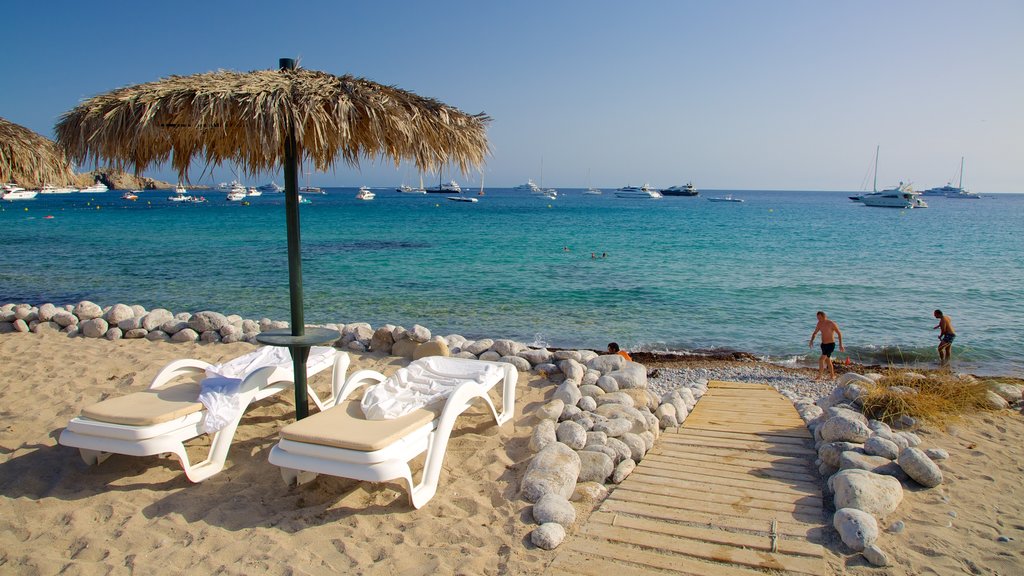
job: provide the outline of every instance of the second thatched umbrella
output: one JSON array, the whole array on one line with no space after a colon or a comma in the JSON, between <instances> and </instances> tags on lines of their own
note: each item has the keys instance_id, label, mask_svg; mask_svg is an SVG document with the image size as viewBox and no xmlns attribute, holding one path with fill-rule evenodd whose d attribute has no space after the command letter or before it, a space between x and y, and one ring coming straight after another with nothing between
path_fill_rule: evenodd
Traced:
<instances>
[{"instance_id":1,"label":"second thatched umbrella","mask_svg":"<svg viewBox=\"0 0 1024 576\"><path fill-rule=\"evenodd\" d=\"M70 166L62 150L55 146L54 142L22 126L0 117L0 181L7 182L14 181L27 186L39 186L47 183L56 184L64 184L70 182L73 176Z\"/></svg>"},{"instance_id":2,"label":"second thatched umbrella","mask_svg":"<svg viewBox=\"0 0 1024 576\"><path fill-rule=\"evenodd\" d=\"M102 159L139 172L151 165L170 161L183 179L195 158L215 165L233 161L251 173L283 169L285 182L291 317L291 332L261 334L261 342L290 348L294 360L297 419L308 415L305 363L310 346L338 338L336 331L304 329L298 202L298 170L300 162L310 160L319 171L332 167L339 158L355 167L362 157L388 157L396 163L409 159L422 171L438 169L445 163L457 163L463 171L482 164L488 150L485 129L489 118L484 114L469 115L438 101L364 79L296 68L294 60L281 58L280 69L243 73L223 71L187 76L173 76L158 81L123 88L91 98L64 115L57 125L57 141L76 162Z\"/></svg>"}]
</instances>

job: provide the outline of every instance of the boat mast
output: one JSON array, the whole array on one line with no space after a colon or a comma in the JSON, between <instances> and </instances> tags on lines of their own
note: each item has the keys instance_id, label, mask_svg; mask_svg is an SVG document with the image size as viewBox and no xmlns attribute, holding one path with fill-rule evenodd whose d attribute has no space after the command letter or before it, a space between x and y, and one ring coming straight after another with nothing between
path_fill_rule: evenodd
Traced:
<instances>
[{"instance_id":1,"label":"boat mast","mask_svg":"<svg viewBox=\"0 0 1024 576\"><path fill-rule=\"evenodd\" d=\"M876 153L875 164L874 175L873 188L873 192L877 192L877 176L878 158L880 145L876 145Z\"/></svg>"},{"instance_id":2,"label":"boat mast","mask_svg":"<svg viewBox=\"0 0 1024 576\"><path fill-rule=\"evenodd\" d=\"M963 189L962 183L963 181L963 173L964 161L964 157L962 156L961 160L960 175L958 187L962 192Z\"/></svg>"}]
</instances>

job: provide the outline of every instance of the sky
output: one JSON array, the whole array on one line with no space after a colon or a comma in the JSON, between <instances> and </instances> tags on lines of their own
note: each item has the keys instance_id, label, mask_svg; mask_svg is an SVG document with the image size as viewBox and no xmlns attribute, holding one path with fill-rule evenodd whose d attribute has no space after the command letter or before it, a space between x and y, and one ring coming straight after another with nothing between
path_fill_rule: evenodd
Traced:
<instances>
[{"instance_id":1,"label":"sky","mask_svg":"<svg viewBox=\"0 0 1024 576\"><path fill-rule=\"evenodd\" d=\"M0 116L51 137L58 118L82 100L122 86L218 69L247 70L276 68L280 57L298 58L302 67L358 76L432 97L471 113L484 112L494 118L487 131L492 153L483 169L486 186L514 186L531 178L550 187L616 187L647 182L660 188L692 181L699 189L858 190L869 188L876 146L880 146L879 187L909 180L919 190L941 185L955 177L965 156L964 185L977 192L1024 192L1024 2L1016 1L647 1L561 0L506 2L466 1L253 1L98 2L60 0L44 2L14 2L5 7L5 41L0 66L6 87L0 91ZM415 169L370 157L355 170L340 161L332 172L313 174L310 182L324 186L390 186L419 180ZM148 176L175 182L177 173L165 166L145 170ZM448 174L462 183L479 185L480 172ZM232 166L213 167L213 180L231 180ZM245 178L253 185L281 177L263 174ZM193 182L203 174L203 165L189 172Z\"/></svg>"}]
</instances>

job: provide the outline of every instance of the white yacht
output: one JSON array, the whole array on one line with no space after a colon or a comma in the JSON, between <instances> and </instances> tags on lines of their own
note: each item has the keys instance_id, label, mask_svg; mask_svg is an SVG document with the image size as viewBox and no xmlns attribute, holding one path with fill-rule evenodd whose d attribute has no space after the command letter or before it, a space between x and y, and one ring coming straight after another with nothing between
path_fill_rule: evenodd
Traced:
<instances>
[{"instance_id":1,"label":"white yacht","mask_svg":"<svg viewBox=\"0 0 1024 576\"><path fill-rule=\"evenodd\" d=\"M191 202L193 199L193 197L187 194L186 188L179 182L174 189L175 195L167 197L167 199L172 202Z\"/></svg>"},{"instance_id":2,"label":"white yacht","mask_svg":"<svg viewBox=\"0 0 1024 576\"><path fill-rule=\"evenodd\" d=\"M230 190L226 196L227 201L235 202L245 200L247 194L245 188L237 189L238 188Z\"/></svg>"},{"instance_id":3,"label":"white yacht","mask_svg":"<svg viewBox=\"0 0 1024 576\"><path fill-rule=\"evenodd\" d=\"M663 198L662 193L656 190L651 189L645 185L646 186L640 188L629 186L618 189L615 193L616 197L620 198L637 199L658 199Z\"/></svg>"},{"instance_id":4,"label":"white yacht","mask_svg":"<svg viewBox=\"0 0 1024 576\"><path fill-rule=\"evenodd\" d=\"M78 190L83 193L99 193L106 192L109 190L107 186L100 181L96 181L92 186L85 187Z\"/></svg>"},{"instance_id":5,"label":"white yacht","mask_svg":"<svg viewBox=\"0 0 1024 576\"><path fill-rule=\"evenodd\" d=\"M258 190L266 192L282 192L284 189L279 185L275 182L271 182L258 187Z\"/></svg>"},{"instance_id":6,"label":"white yacht","mask_svg":"<svg viewBox=\"0 0 1024 576\"><path fill-rule=\"evenodd\" d=\"M699 193L693 184L690 182L685 185L674 186L661 190L662 194L666 196L698 196Z\"/></svg>"},{"instance_id":7,"label":"white yacht","mask_svg":"<svg viewBox=\"0 0 1024 576\"><path fill-rule=\"evenodd\" d=\"M860 200L865 206L878 207L905 208L925 208L929 206L920 198L920 194L912 190L911 185L901 182L898 186L875 193L863 195Z\"/></svg>"},{"instance_id":8,"label":"white yacht","mask_svg":"<svg viewBox=\"0 0 1024 576\"><path fill-rule=\"evenodd\" d=\"M375 193L365 186L361 186L355 198L359 200L373 200L375 197Z\"/></svg>"},{"instance_id":9,"label":"white yacht","mask_svg":"<svg viewBox=\"0 0 1024 576\"><path fill-rule=\"evenodd\" d=\"M542 194L543 190L531 179L528 179L527 183L518 185L513 188L514 191L525 191L534 194Z\"/></svg>"},{"instance_id":10,"label":"white yacht","mask_svg":"<svg viewBox=\"0 0 1024 576\"><path fill-rule=\"evenodd\" d=\"M590 187L584 191L583 194L586 195L601 195L603 194L602 190L596 188Z\"/></svg>"},{"instance_id":11,"label":"white yacht","mask_svg":"<svg viewBox=\"0 0 1024 576\"><path fill-rule=\"evenodd\" d=\"M427 192L423 185L423 179L421 174L420 177L420 182L418 188L414 188L410 186L403 184L398 188L395 190L404 194L426 194Z\"/></svg>"},{"instance_id":12,"label":"white yacht","mask_svg":"<svg viewBox=\"0 0 1024 576\"><path fill-rule=\"evenodd\" d=\"M34 199L37 195L39 191L25 189L12 183L8 183L1 186L0 189L0 199L5 201L26 200Z\"/></svg>"},{"instance_id":13,"label":"white yacht","mask_svg":"<svg viewBox=\"0 0 1024 576\"><path fill-rule=\"evenodd\" d=\"M246 196L249 197L257 197L262 196L262 191L254 187L249 187L246 192Z\"/></svg>"}]
</instances>

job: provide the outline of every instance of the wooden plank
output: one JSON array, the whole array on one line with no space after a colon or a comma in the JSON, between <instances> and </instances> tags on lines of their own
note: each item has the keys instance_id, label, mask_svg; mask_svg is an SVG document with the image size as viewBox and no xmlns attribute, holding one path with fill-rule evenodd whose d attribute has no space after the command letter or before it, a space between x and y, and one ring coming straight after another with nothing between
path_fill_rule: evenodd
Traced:
<instances>
[{"instance_id":1,"label":"wooden plank","mask_svg":"<svg viewBox=\"0 0 1024 576\"><path fill-rule=\"evenodd\" d=\"M628 515L599 511L590 516L590 521L628 529L641 530L657 534L678 536L707 542L772 552L773 544L770 529L760 534L742 533L687 525L671 522L636 517ZM808 543L804 540L793 540L775 539L776 553L797 555L821 558L824 554L821 545Z\"/></svg>"},{"instance_id":2,"label":"wooden plank","mask_svg":"<svg viewBox=\"0 0 1024 576\"><path fill-rule=\"evenodd\" d=\"M675 536L669 536L598 524L588 524L588 535L592 537L602 537L611 541L652 548L714 561L733 563L755 568L789 571L816 576L824 574L826 566L822 558L809 558L738 548Z\"/></svg>"},{"instance_id":3,"label":"wooden plank","mask_svg":"<svg viewBox=\"0 0 1024 576\"><path fill-rule=\"evenodd\" d=\"M816 487L809 485L794 486L788 483L747 476L747 477L720 471L707 471L699 469L681 470L666 467L662 468L661 463L653 462L648 464L640 473L650 476L693 482L709 483L724 487L749 489L781 495L789 495L798 497L811 496L821 498L821 491Z\"/></svg>"},{"instance_id":4,"label":"wooden plank","mask_svg":"<svg viewBox=\"0 0 1024 576\"><path fill-rule=\"evenodd\" d=\"M711 456L702 461L695 457L688 459L679 459L670 455L656 454L649 453L642 462L656 462L682 469L697 469L708 470L710 474L720 471L751 476L756 478L773 479L788 483L803 483L817 485L818 478L809 472L798 472L782 470L769 467L752 467L722 462Z\"/></svg>"},{"instance_id":5,"label":"wooden plank","mask_svg":"<svg viewBox=\"0 0 1024 576\"><path fill-rule=\"evenodd\" d=\"M583 576L607 576L611 573L623 576L644 576L652 573L648 567L627 564L618 559L611 560L597 557L590 551L567 550L560 555L546 573L551 575L566 574L573 574Z\"/></svg>"},{"instance_id":6,"label":"wooden plank","mask_svg":"<svg viewBox=\"0 0 1024 576\"><path fill-rule=\"evenodd\" d=\"M660 439L667 444L680 444L764 452L780 455L784 454L798 456L805 456L817 458L817 452L806 447L793 444L780 444L751 440L745 441L732 438L724 438L718 439L706 436L682 434L676 434Z\"/></svg>"},{"instance_id":7,"label":"wooden plank","mask_svg":"<svg viewBox=\"0 0 1024 576\"><path fill-rule=\"evenodd\" d=\"M713 388L719 391L732 389L745 390L769 390L774 391L776 390L769 385L760 383L744 383L728 381L711 380L708 383L709 390Z\"/></svg>"},{"instance_id":8,"label":"wooden plank","mask_svg":"<svg viewBox=\"0 0 1024 576\"><path fill-rule=\"evenodd\" d=\"M767 490L783 493L795 493L821 496L821 485L817 482L801 480L788 480L766 477L732 469L711 469L703 467L688 467L684 468L662 461L645 459L645 466L641 473L694 480L704 480L723 483L729 485Z\"/></svg>"},{"instance_id":9,"label":"wooden plank","mask_svg":"<svg viewBox=\"0 0 1024 576\"><path fill-rule=\"evenodd\" d=\"M737 430L749 432L764 431L768 430L775 434L789 436L797 438L811 438L811 435L806 428L797 428L790 426L751 426L742 424L730 423L700 423L696 422L686 424L687 429L691 427L714 431L737 431Z\"/></svg>"},{"instance_id":10,"label":"wooden plank","mask_svg":"<svg viewBox=\"0 0 1024 576\"><path fill-rule=\"evenodd\" d=\"M716 502L732 506L740 512L752 507L785 512L801 511L807 513L821 513L821 499L811 496L781 499L767 499L759 491L732 487L732 489L724 491L712 485L701 486L692 484L685 486L673 485L669 480L649 477L642 474L633 479L631 487L638 490L645 490L649 493L681 498L698 498L711 502ZM680 491L685 488L692 491Z\"/></svg>"},{"instance_id":11,"label":"wooden plank","mask_svg":"<svg viewBox=\"0 0 1024 576\"><path fill-rule=\"evenodd\" d=\"M790 510L775 509L758 506L747 506L745 502L734 503L718 501L726 499L702 498L684 498L648 491L646 486L639 488L626 488L620 486L609 498L684 509L719 514L765 520L782 520L798 522L819 523L823 520L823 513L820 509L815 509L799 506L789 506Z\"/></svg>"},{"instance_id":12,"label":"wooden plank","mask_svg":"<svg viewBox=\"0 0 1024 576\"><path fill-rule=\"evenodd\" d=\"M661 551L627 545L609 541L596 542L592 540L562 544L567 548L567 556L564 562L557 562L559 567L565 566L569 561L575 561L581 564L589 564L593 558L607 558L617 566L624 562L642 566L646 569L646 573L669 573L690 576L765 576L764 573L736 566L704 561L686 556L665 553ZM614 567L594 576L604 576L617 575L618 571Z\"/></svg>"},{"instance_id":13,"label":"wooden plank","mask_svg":"<svg viewBox=\"0 0 1024 576\"><path fill-rule=\"evenodd\" d=\"M715 438L733 438L743 440L747 439L775 443L785 443L807 447L813 447L813 443L805 439L801 439L784 436L775 436L765 433L720 432L712 432L696 429L686 429L684 428L677 432L663 432L662 437L682 435L691 436L703 436Z\"/></svg>"},{"instance_id":14,"label":"wooden plank","mask_svg":"<svg viewBox=\"0 0 1024 576\"><path fill-rule=\"evenodd\" d=\"M730 463L741 463L745 465L762 465L769 463L783 467L790 467L797 471L809 471L809 459L786 455L767 454L762 452L705 446L698 446L682 444L662 445L659 454L688 458L690 455L707 457L711 456L720 461Z\"/></svg>"},{"instance_id":15,"label":"wooden plank","mask_svg":"<svg viewBox=\"0 0 1024 576\"><path fill-rule=\"evenodd\" d=\"M641 503L626 500L610 499L604 502L600 508L603 512L626 514L642 517L672 521L742 531L769 532L771 528L771 520L764 520L702 512ZM825 530L821 525L804 523L779 518L776 519L777 531L781 536L800 538L818 542L823 541Z\"/></svg>"},{"instance_id":16,"label":"wooden plank","mask_svg":"<svg viewBox=\"0 0 1024 576\"><path fill-rule=\"evenodd\" d=\"M684 420L684 424L692 418L697 421L705 421L714 422L721 421L735 424L756 425L765 424L771 426L786 426L805 427L802 419L796 414L791 415L770 413L757 415L749 414L739 416L736 411L729 408L721 409L695 410Z\"/></svg>"}]
</instances>

